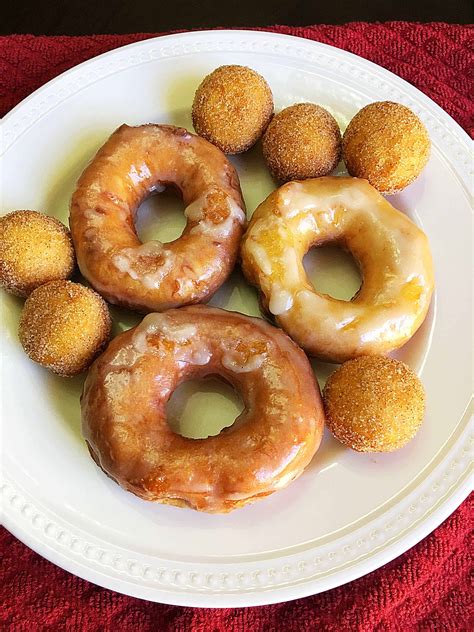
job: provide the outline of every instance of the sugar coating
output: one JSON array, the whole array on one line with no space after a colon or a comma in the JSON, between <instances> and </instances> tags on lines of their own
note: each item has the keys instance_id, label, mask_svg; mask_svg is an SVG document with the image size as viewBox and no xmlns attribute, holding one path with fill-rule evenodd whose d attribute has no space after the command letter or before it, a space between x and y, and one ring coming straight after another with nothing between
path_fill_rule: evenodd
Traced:
<instances>
[{"instance_id":1,"label":"sugar coating","mask_svg":"<svg viewBox=\"0 0 474 632\"><path fill-rule=\"evenodd\" d=\"M422 422L425 409L425 395L423 387L417 375L403 362L382 356L362 356L344 363L329 377L324 390L324 400L327 424L332 433L345 445L357 451L370 452L388 452L401 448L414 437Z\"/></svg>"},{"instance_id":2,"label":"sugar coating","mask_svg":"<svg viewBox=\"0 0 474 632\"><path fill-rule=\"evenodd\" d=\"M319 177L329 174L338 164L341 153L341 133L337 122L329 112L320 106L310 103L299 103L282 110L271 121L263 137L263 154L272 176L280 182L284 182Z\"/></svg>"},{"instance_id":3,"label":"sugar coating","mask_svg":"<svg viewBox=\"0 0 474 632\"><path fill-rule=\"evenodd\" d=\"M48 368L53 372L63 376L72 376L84 371L107 344L110 336L111 320L107 305L101 297L91 289L80 284L64 280L58 280L43 285L34 290L26 302L20 319L19 336L21 344L31 359Z\"/></svg>"},{"instance_id":4,"label":"sugar coating","mask_svg":"<svg viewBox=\"0 0 474 632\"><path fill-rule=\"evenodd\" d=\"M0 284L6 290L18 296L27 297L36 287L53 280L70 278L75 266L75 255L69 230L58 220L38 212L29 210L20 210L8 214L0 218Z\"/></svg>"},{"instance_id":5,"label":"sugar coating","mask_svg":"<svg viewBox=\"0 0 474 632\"><path fill-rule=\"evenodd\" d=\"M273 99L271 90L263 77L253 70L244 66L228 65L217 68L203 80L196 92L192 108L193 125L197 133L221 149L224 153L233 154L244 152L255 144L266 128L273 113Z\"/></svg>"},{"instance_id":6,"label":"sugar coating","mask_svg":"<svg viewBox=\"0 0 474 632\"><path fill-rule=\"evenodd\" d=\"M361 109L350 122L343 136L343 158L349 173L354 176L366 179L382 193L392 194L400 191L417 178L425 166L429 158L431 144L427 130L419 118L408 108L402 104L386 101L372 103Z\"/></svg>"}]
</instances>

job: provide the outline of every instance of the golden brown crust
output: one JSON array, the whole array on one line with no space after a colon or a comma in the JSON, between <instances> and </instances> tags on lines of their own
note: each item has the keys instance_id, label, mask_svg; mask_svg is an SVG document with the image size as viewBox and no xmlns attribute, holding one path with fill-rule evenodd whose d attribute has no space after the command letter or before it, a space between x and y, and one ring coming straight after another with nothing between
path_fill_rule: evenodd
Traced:
<instances>
[{"instance_id":1,"label":"golden brown crust","mask_svg":"<svg viewBox=\"0 0 474 632\"><path fill-rule=\"evenodd\" d=\"M248 150L256 143L266 128L273 113L273 97L269 86L263 77L249 67L234 65L226 65L218 68L204 78L196 92L192 108L193 125L197 133L218 147L226 154L237 154Z\"/></svg>"},{"instance_id":2,"label":"golden brown crust","mask_svg":"<svg viewBox=\"0 0 474 632\"><path fill-rule=\"evenodd\" d=\"M341 133L337 122L329 112L320 106L312 103L300 103L287 108L274 116L265 133L263 140L263 153L268 166L273 177L280 182L312 178L327 175L337 166L341 153Z\"/></svg>"},{"instance_id":3,"label":"golden brown crust","mask_svg":"<svg viewBox=\"0 0 474 632\"><path fill-rule=\"evenodd\" d=\"M35 211L27 210L18 210L10 213L0 218L0 284L6 291L21 297L27 297L36 287L53 280L69 278L74 270L75 262L75 255L69 230L59 220Z\"/></svg>"},{"instance_id":4,"label":"golden brown crust","mask_svg":"<svg viewBox=\"0 0 474 632\"><path fill-rule=\"evenodd\" d=\"M402 190L418 177L429 159L431 143L427 130L419 118L407 107L398 103L385 101L370 104L361 109L350 122L343 136L343 158L349 173L354 176L366 179L383 194L393 194Z\"/></svg>"},{"instance_id":5,"label":"golden brown crust","mask_svg":"<svg viewBox=\"0 0 474 632\"><path fill-rule=\"evenodd\" d=\"M422 423L425 409L425 395L423 387L417 375L403 362L382 356L362 356L345 363L329 377L324 390L324 400L327 424L332 433L345 445L357 451L370 452L389 452L401 448L413 438Z\"/></svg>"},{"instance_id":6,"label":"golden brown crust","mask_svg":"<svg viewBox=\"0 0 474 632\"><path fill-rule=\"evenodd\" d=\"M19 334L20 341L25 351L32 360L44 366L60 376L73 376L85 370L106 345L110 337L111 319L107 305L101 297L91 289L76 283L61 280L48 283L34 290L26 302L20 319Z\"/></svg>"}]
</instances>

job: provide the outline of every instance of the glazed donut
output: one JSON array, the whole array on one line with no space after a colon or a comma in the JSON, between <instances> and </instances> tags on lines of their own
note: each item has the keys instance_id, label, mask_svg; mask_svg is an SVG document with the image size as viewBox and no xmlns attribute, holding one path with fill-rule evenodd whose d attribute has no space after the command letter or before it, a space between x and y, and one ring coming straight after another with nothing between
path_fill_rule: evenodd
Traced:
<instances>
[{"instance_id":1,"label":"glazed donut","mask_svg":"<svg viewBox=\"0 0 474 632\"><path fill-rule=\"evenodd\" d=\"M200 305L147 315L137 327L119 335L91 367L81 401L83 434L93 458L100 467L122 487L144 499L209 512L227 512L266 496L287 485L302 473L318 448L323 431L324 417L321 395L307 358L285 333L262 320L223 310ZM246 408L233 424L217 435L202 439L186 438L173 432L166 420L166 403L178 385L184 381L211 374L220 375L240 392Z\"/></svg>"},{"instance_id":2,"label":"glazed donut","mask_svg":"<svg viewBox=\"0 0 474 632\"><path fill-rule=\"evenodd\" d=\"M328 361L340 362L362 355L384 354L401 346L414 334L426 316L434 284L432 260L427 237L407 216L397 210L365 180L347 177L324 177L301 182L291 182L274 191L255 211L242 243L242 267L247 279L261 290L263 307L272 314L277 322L307 353ZM343 301L318 293L307 278L302 260L309 247L334 241L350 251L360 266L363 284L351 301Z\"/></svg>"},{"instance_id":3,"label":"glazed donut","mask_svg":"<svg viewBox=\"0 0 474 632\"><path fill-rule=\"evenodd\" d=\"M221 151L208 142L182 128L151 124L134 127L123 125L115 131L82 174L72 198L70 213L70 226L80 270L93 287L110 302L144 312L163 310L208 299L226 279L234 266L246 219L237 172ZM158 241L140 242L135 229L134 220L138 207L145 197L169 184L181 191L186 208L187 225L181 237L165 245Z\"/></svg>"}]
</instances>

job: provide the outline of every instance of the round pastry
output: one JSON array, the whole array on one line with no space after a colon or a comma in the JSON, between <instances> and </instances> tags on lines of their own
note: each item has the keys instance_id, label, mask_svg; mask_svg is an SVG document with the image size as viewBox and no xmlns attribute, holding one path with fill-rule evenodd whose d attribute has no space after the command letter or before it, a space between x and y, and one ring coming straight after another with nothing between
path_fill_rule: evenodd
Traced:
<instances>
[{"instance_id":1,"label":"round pastry","mask_svg":"<svg viewBox=\"0 0 474 632\"><path fill-rule=\"evenodd\" d=\"M67 377L75 375L85 370L106 345L110 337L111 321L107 305L103 299L92 290L82 285L68 281L61 280L50 282L35 289L26 301L21 316L19 328L19 338L24 349L31 359L59 375Z\"/></svg>"},{"instance_id":2,"label":"round pastry","mask_svg":"<svg viewBox=\"0 0 474 632\"><path fill-rule=\"evenodd\" d=\"M385 353L402 345L412 336L424 320L429 306L434 284L432 260L427 237L407 216L397 210L365 180L346 177L326 177L285 184L270 195L255 211L242 243L242 268L248 280L262 291L262 305L274 316L277 322L307 353L328 361L341 362L358 356ZM360 266L363 281L360 289L350 302L316 292L307 276L302 261L309 248L331 241L341 244L350 251Z\"/></svg>"},{"instance_id":3,"label":"round pastry","mask_svg":"<svg viewBox=\"0 0 474 632\"><path fill-rule=\"evenodd\" d=\"M89 370L81 402L83 434L94 460L113 479L125 489L144 499L211 512L227 512L264 497L286 486L301 474L318 448L323 431L324 415L319 389L306 356L283 332L262 320L223 310L199 305L146 316L140 325L116 337ZM166 421L166 403L178 385L184 381L210 375L221 375L239 392L246 407L232 426L204 439L190 439L174 433Z\"/></svg>"},{"instance_id":4,"label":"round pastry","mask_svg":"<svg viewBox=\"0 0 474 632\"><path fill-rule=\"evenodd\" d=\"M418 177L429 159L431 143L427 130L418 117L407 107L398 103L386 101L372 103L361 109L350 122L343 136L343 156L348 172L354 176L366 179L383 194L393 194L402 190Z\"/></svg>"},{"instance_id":5,"label":"round pastry","mask_svg":"<svg viewBox=\"0 0 474 632\"><path fill-rule=\"evenodd\" d=\"M93 287L110 302L144 312L157 311L207 300L228 277L235 263L246 220L238 177L234 168L220 150L203 139L177 127L156 125L133 127L123 125L113 133L81 176L71 202L70 225L80 270ZM140 242L134 226L137 209L144 197L171 184L180 191L184 200L187 223L182 236L170 243L163 244L158 241Z\"/></svg>"},{"instance_id":6,"label":"round pastry","mask_svg":"<svg viewBox=\"0 0 474 632\"><path fill-rule=\"evenodd\" d=\"M263 142L263 153L272 176L280 182L286 182L291 180L313 178L327 175L337 166L341 155L341 135L339 127L333 116L325 109L315 104L309 103L300 103L286 108L274 116L264 135Z\"/></svg>"},{"instance_id":7,"label":"round pastry","mask_svg":"<svg viewBox=\"0 0 474 632\"><path fill-rule=\"evenodd\" d=\"M425 395L423 387L417 375L403 362L382 356L362 356L345 363L329 377L324 390L324 400L327 423L329 428L336 438L346 446L361 452L390 452L401 448L414 437L422 422L425 410Z\"/></svg>"},{"instance_id":8,"label":"round pastry","mask_svg":"<svg viewBox=\"0 0 474 632\"><path fill-rule=\"evenodd\" d=\"M37 287L52 280L69 278L74 270L75 262L75 256L69 231L59 220L35 211L27 210L21 210L12 212L0 218L0 285L9 292L21 297L26 297Z\"/></svg>"},{"instance_id":9,"label":"round pastry","mask_svg":"<svg viewBox=\"0 0 474 632\"><path fill-rule=\"evenodd\" d=\"M228 65L216 69L203 80L196 92L192 108L192 118L194 127L197 133L221 149L224 153L231 154L241 153L251 148L261 136L268 124L273 113L273 99L271 90L264 78L253 70L244 66Z\"/></svg>"}]
</instances>

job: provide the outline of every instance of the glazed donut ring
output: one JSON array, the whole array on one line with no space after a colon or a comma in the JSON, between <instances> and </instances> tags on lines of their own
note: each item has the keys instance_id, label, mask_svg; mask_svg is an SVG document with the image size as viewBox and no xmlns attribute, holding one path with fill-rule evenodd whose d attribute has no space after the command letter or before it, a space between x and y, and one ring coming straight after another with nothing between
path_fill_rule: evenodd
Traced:
<instances>
[{"instance_id":1,"label":"glazed donut ring","mask_svg":"<svg viewBox=\"0 0 474 632\"><path fill-rule=\"evenodd\" d=\"M140 325L118 336L92 366L86 381L81 401L83 434L94 459L105 472L125 489L147 500L190 507L205 512L228 512L283 488L300 475L318 448L323 430L324 416L320 392L306 356L284 332L259 319L200 305L146 316ZM246 408L231 427L205 439L190 439L174 433L166 422L166 403L177 386L184 381L211 374L219 374L239 391Z\"/></svg>"},{"instance_id":2,"label":"glazed donut ring","mask_svg":"<svg viewBox=\"0 0 474 632\"><path fill-rule=\"evenodd\" d=\"M82 174L72 199L70 214L70 226L80 270L93 287L110 302L144 312L161 310L207 300L226 279L234 266L246 219L237 172L221 151L203 139L177 127L161 125L144 125L137 127L122 126L115 131ZM165 245L158 241L140 242L135 231L134 220L138 208L143 199L163 186L172 185L181 192L186 208L187 225L181 237Z\"/></svg>"},{"instance_id":3,"label":"glazed donut ring","mask_svg":"<svg viewBox=\"0 0 474 632\"><path fill-rule=\"evenodd\" d=\"M432 260L427 237L407 216L397 210L365 180L347 177L324 177L300 182L290 182L272 193L255 211L242 244L242 267L247 279L261 289L263 306L274 316L278 324L308 353L328 361L342 362L360 355L383 354L401 346L412 336L424 320L429 306L434 284ZM306 276L302 261L309 248L330 241L338 243L350 251L360 266L363 280L361 288L351 301L342 301L316 292Z\"/></svg>"}]
</instances>

